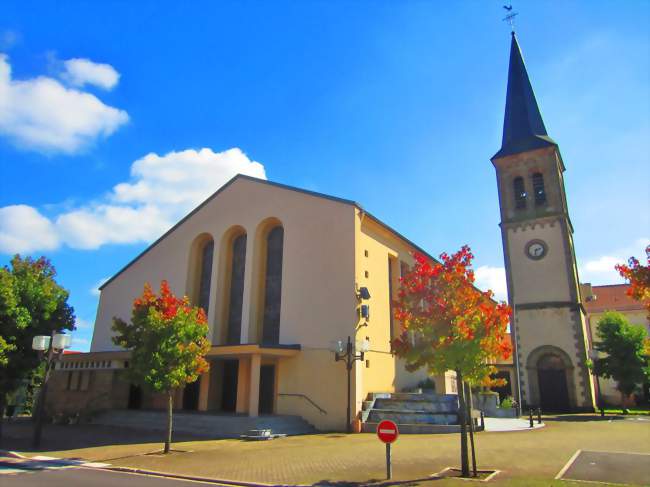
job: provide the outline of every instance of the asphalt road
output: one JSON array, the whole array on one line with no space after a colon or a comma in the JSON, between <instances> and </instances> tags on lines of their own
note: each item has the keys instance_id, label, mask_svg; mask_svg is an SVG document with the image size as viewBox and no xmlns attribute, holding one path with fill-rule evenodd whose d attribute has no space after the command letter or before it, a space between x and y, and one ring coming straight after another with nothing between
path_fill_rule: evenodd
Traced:
<instances>
[{"instance_id":1,"label":"asphalt road","mask_svg":"<svg viewBox=\"0 0 650 487\"><path fill-rule=\"evenodd\" d=\"M183 487L215 485L219 484L172 479L136 474L113 472L95 469L73 468L52 470L44 470L0 475L0 487L115 487L119 486L138 487Z\"/></svg>"}]
</instances>

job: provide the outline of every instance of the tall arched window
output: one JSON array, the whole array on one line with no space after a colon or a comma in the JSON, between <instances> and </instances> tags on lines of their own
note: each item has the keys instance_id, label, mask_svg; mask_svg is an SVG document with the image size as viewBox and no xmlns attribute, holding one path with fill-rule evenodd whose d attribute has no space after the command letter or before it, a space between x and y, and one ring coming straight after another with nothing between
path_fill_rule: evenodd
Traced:
<instances>
[{"instance_id":1,"label":"tall arched window","mask_svg":"<svg viewBox=\"0 0 650 487\"><path fill-rule=\"evenodd\" d=\"M546 195L544 185L543 175L540 173L536 173L532 175L532 180L534 196L536 206L540 206L546 204Z\"/></svg>"},{"instance_id":2,"label":"tall arched window","mask_svg":"<svg viewBox=\"0 0 650 487\"><path fill-rule=\"evenodd\" d=\"M198 305L205 310L206 315L209 307L212 268L214 245L214 240L210 240L205 243L201 251L200 272L198 300Z\"/></svg>"},{"instance_id":3,"label":"tall arched window","mask_svg":"<svg viewBox=\"0 0 650 487\"><path fill-rule=\"evenodd\" d=\"M514 195L515 205L516 209L526 209L526 200L527 194L525 189L525 185L523 177L518 177L514 178L513 183Z\"/></svg>"},{"instance_id":4,"label":"tall arched window","mask_svg":"<svg viewBox=\"0 0 650 487\"><path fill-rule=\"evenodd\" d=\"M279 344L279 339L282 275L283 247L283 239L284 231L282 226L276 226L269 231L266 240L266 272L264 284L264 310L262 330L262 343L269 344Z\"/></svg>"},{"instance_id":5,"label":"tall arched window","mask_svg":"<svg viewBox=\"0 0 650 487\"><path fill-rule=\"evenodd\" d=\"M244 285L244 279L247 235L244 233L232 239L231 258L230 289L229 298L228 315L226 344L238 344L241 340L241 325Z\"/></svg>"}]
</instances>

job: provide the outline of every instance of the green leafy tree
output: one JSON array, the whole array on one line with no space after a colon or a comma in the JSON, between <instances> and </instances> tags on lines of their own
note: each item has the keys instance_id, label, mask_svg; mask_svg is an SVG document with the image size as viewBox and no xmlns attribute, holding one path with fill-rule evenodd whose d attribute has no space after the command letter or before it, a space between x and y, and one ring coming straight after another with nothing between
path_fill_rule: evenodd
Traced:
<instances>
[{"instance_id":1,"label":"green leafy tree","mask_svg":"<svg viewBox=\"0 0 650 487\"><path fill-rule=\"evenodd\" d=\"M54 331L74 330L75 317L73 308L67 304L69 292L56 282L56 270L44 256L34 261L31 257L22 258L17 254L9 264L0 269L0 411L4 411L8 394L12 393L29 379L40 363L38 355L31 347L33 336L38 335L49 335Z\"/></svg>"},{"instance_id":2,"label":"green leafy tree","mask_svg":"<svg viewBox=\"0 0 650 487\"><path fill-rule=\"evenodd\" d=\"M172 439L173 405L174 390L196 381L209 367L204 357L211 347L207 337L208 329L206 317L202 308L190 306L188 298L179 299L171 292L167 281L162 281L160 287L160 295L155 294L148 283L144 286L144 293L134 301L131 322L128 323L118 318L114 318L113 329L116 333L112 340L116 345L131 351L129 374L134 382L156 392L163 393L167 396L167 431L164 448L165 453L169 452Z\"/></svg>"},{"instance_id":3,"label":"green leafy tree","mask_svg":"<svg viewBox=\"0 0 650 487\"><path fill-rule=\"evenodd\" d=\"M510 309L505 303L498 304L492 301L492 291L482 292L474 287L474 274L471 268L472 254L468 246L464 246L453 255L441 254L441 262L433 262L424 255L415 254L415 266L402 277L395 309L395 318L401 322L402 332L392 343L393 350L397 356L405 359L407 370L426 369L431 375L444 373L449 370L455 370L459 400L459 415L461 434L461 464L463 476L469 476L469 467L467 443L467 410L465 396L465 381L473 385L496 383L489 378L495 368L489 365L499 358L507 359L511 353L511 345L507 331Z\"/></svg>"},{"instance_id":4,"label":"green leafy tree","mask_svg":"<svg viewBox=\"0 0 650 487\"><path fill-rule=\"evenodd\" d=\"M594 360L592 366L595 374L601 377L613 379L616 383L616 388L621 394L623 400L635 391L638 385L650 378L650 369L649 365L650 351L648 335L645 329L641 326L630 324L623 314L615 312L606 312L597 323L597 335L599 340L594 347L598 352L602 352L604 356Z\"/></svg>"}]
</instances>

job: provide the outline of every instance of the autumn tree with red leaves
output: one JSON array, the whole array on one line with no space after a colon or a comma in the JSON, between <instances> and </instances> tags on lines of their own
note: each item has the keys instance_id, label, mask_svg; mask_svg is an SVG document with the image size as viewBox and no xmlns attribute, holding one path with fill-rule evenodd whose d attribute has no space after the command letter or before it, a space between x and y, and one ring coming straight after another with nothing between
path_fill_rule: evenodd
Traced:
<instances>
[{"instance_id":1,"label":"autumn tree with red leaves","mask_svg":"<svg viewBox=\"0 0 650 487\"><path fill-rule=\"evenodd\" d=\"M160 294L156 295L149 284L145 284L143 294L134 301L131 322L128 323L117 317L113 319L113 329L116 333L112 340L116 345L131 351L129 375L135 383L167 396L167 432L165 440L164 452L169 453L172 437L172 424L173 396L174 390L196 381L200 375L208 370L209 366L204 357L211 347L207 337L208 327L204 309L190 305L189 298L178 298L171 292L168 282L163 280L160 286Z\"/></svg>"},{"instance_id":2,"label":"autumn tree with red leaves","mask_svg":"<svg viewBox=\"0 0 650 487\"><path fill-rule=\"evenodd\" d=\"M395 308L395 317L402 325L401 334L392 343L394 353L405 360L407 368L410 372L424 367L430 375L444 374L448 370L455 370L459 403L459 416L461 431L461 464L463 477L469 476L469 468L467 442L467 409L464 391L465 380L473 385L490 383L490 375L494 370L493 364L498 358L507 359L511 353L511 344L507 330L511 309L504 303L495 303L492 291L482 292L474 287L474 274L471 268L473 254L467 245L452 255L442 253L440 263L420 254L415 254L415 265L402 277Z\"/></svg>"},{"instance_id":3,"label":"autumn tree with red leaves","mask_svg":"<svg viewBox=\"0 0 650 487\"><path fill-rule=\"evenodd\" d=\"M644 267L635 257L629 257L627 265L616 265L616 270L620 273L622 277L629 281L630 287L627 292L630 297L641 302L646 308L648 312L648 320L650 320L650 245L645 248L646 258L647 263Z\"/></svg>"}]
</instances>

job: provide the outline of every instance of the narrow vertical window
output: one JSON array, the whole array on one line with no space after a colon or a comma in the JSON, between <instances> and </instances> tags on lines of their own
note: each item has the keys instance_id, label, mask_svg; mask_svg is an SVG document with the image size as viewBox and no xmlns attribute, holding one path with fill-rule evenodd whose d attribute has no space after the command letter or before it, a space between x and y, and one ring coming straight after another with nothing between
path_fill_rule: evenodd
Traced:
<instances>
[{"instance_id":1,"label":"narrow vertical window","mask_svg":"<svg viewBox=\"0 0 650 487\"><path fill-rule=\"evenodd\" d=\"M389 317L390 315L389 324L390 329L389 332L391 344L394 338L394 324L393 293L393 267L391 258L389 256L388 261L388 288L389 310Z\"/></svg>"},{"instance_id":2,"label":"narrow vertical window","mask_svg":"<svg viewBox=\"0 0 650 487\"><path fill-rule=\"evenodd\" d=\"M241 340L241 323L243 299L246 250L246 246L247 238L246 233L238 236L232 241L231 256L230 296L229 298L227 344L239 344Z\"/></svg>"},{"instance_id":3,"label":"narrow vertical window","mask_svg":"<svg viewBox=\"0 0 650 487\"><path fill-rule=\"evenodd\" d=\"M262 342L266 344L279 344L279 338L280 317L281 303L282 269L283 253L283 227L277 226L269 232L266 241L267 252L266 259L266 270L264 294L264 310L262 334Z\"/></svg>"},{"instance_id":4,"label":"narrow vertical window","mask_svg":"<svg viewBox=\"0 0 650 487\"><path fill-rule=\"evenodd\" d=\"M207 315L209 304L210 292L212 268L214 241L211 240L204 245L201 253L200 274L199 289L198 304L205 312Z\"/></svg>"},{"instance_id":5,"label":"narrow vertical window","mask_svg":"<svg viewBox=\"0 0 650 487\"><path fill-rule=\"evenodd\" d=\"M513 181L514 196L515 202L515 207L518 209L526 209L526 202L527 194L525 188L524 179L521 177L516 177Z\"/></svg>"},{"instance_id":6,"label":"narrow vertical window","mask_svg":"<svg viewBox=\"0 0 650 487\"><path fill-rule=\"evenodd\" d=\"M540 173L535 173L532 177L533 190L534 194L535 205L538 206L544 205L546 202L546 195L544 185L543 175Z\"/></svg>"}]
</instances>

